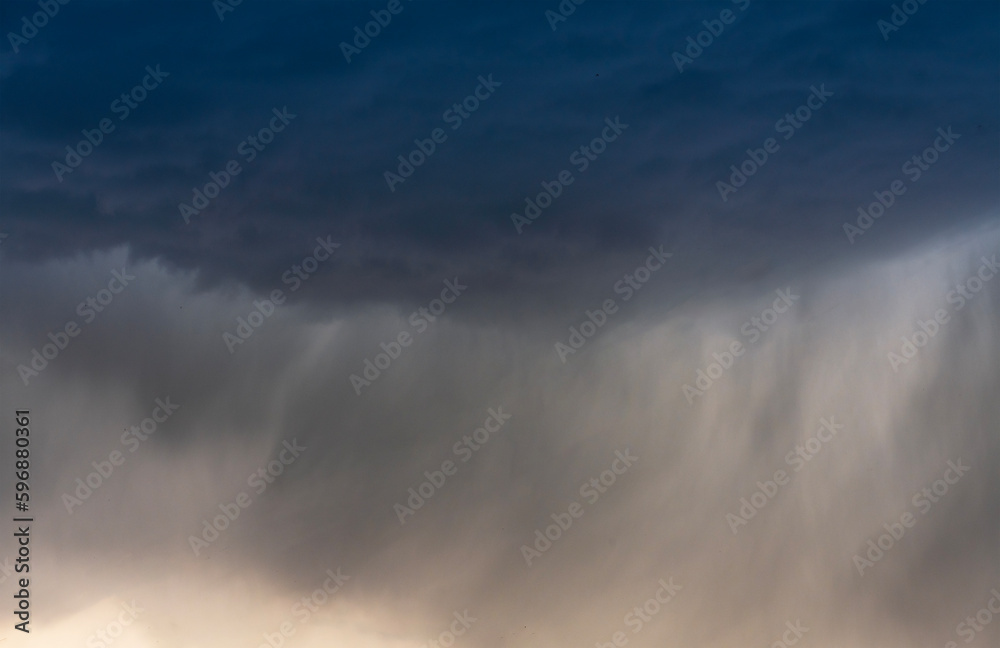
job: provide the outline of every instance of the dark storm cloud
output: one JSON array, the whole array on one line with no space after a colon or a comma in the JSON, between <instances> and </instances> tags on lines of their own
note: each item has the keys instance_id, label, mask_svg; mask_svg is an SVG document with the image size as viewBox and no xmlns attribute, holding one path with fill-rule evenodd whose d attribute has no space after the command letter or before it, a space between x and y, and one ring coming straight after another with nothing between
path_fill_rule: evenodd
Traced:
<instances>
[{"instance_id":1,"label":"dark storm cloud","mask_svg":"<svg viewBox=\"0 0 1000 648\"><path fill-rule=\"evenodd\" d=\"M347 380L384 342L406 328L405 310L356 308L333 317L306 299L284 305L231 355L220 338L257 296L224 288L199 293L195 280L150 263L131 266L137 279L26 388L16 377L15 366L126 258L124 251L44 265L5 261L5 295L15 317L5 319L2 383L4 396L39 413L39 516L52 521L43 545L46 556L69 556L86 577L45 571L47 609L58 620L107 597L148 587L149 616L181 626L187 643L213 626L227 629L226 645L257 640L273 627L265 599L283 615L325 569L341 565L354 579L338 600L363 607L377 633L417 643L436 634L439 620L466 606L481 620L467 646L533 645L542 635L555 645L587 645L610 636L633 605L652 595L657 579L673 577L684 588L641 638L710 646L765 645L787 619L805 621L813 646L835 646L934 637L934 646L995 586L996 488L996 279L900 372L893 372L884 355L942 302L950 284L965 279L1000 242L995 226L892 258L808 278L784 269L802 299L701 399L687 404L680 388L739 332L740 323L772 302L772 277L746 283L723 298L701 294L665 317L653 299L642 295L564 366L551 348L567 331L541 321L519 326L443 318L358 397ZM79 508L68 514L60 497L119 444L120 431L147 416L154 398L168 396L182 408ZM869 573L858 576L851 558L911 506L910 498L959 457L973 468ZM831 417L845 428L735 536L724 517L786 461L784 454L813 433L820 417ZM597 474L627 447L640 459L529 569L519 550ZM307 449L212 545L195 558L188 538L247 486L247 478L293 438ZM501 406L513 417L402 526L393 507L454 453L452 445ZM203 583L248 578L260 613L233 623L226 615L238 599L206 591L197 603L215 611L209 624L194 624L161 586L167 569L201 592Z\"/></svg>"},{"instance_id":2,"label":"dark storm cloud","mask_svg":"<svg viewBox=\"0 0 1000 648\"><path fill-rule=\"evenodd\" d=\"M553 32L543 13L559 3L412 2L348 65L338 45L386 3L242 2L220 22L210 1L157 3L72 1L17 54L5 49L0 60L2 299L0 393L6 406L33 411L39 559L40 630L72 626L80 635L43 639L46 645L81 645L115 596L149 601L139 645L258 645L328 568L343 567L353 580L296 638L297 645L412 648L439 632L453 610L467 607L481 620L459 648L594 645L622 629L623 616L672 576L685 588L634 643L724 648L774 644L787 620L803 619L814 647L941 645L1000 581L997 569L999 278L992 281L897 373L886 359L1000 243L996 222L999 7L993 2L928 2L885 42L875 23L891 12L891 2L752 2L681 74L671 56L733 2L585 2ZM851 559L912 505L912 496L960 458L973 468L864 576ZM626 448L640 459L530 568L521 549ZM492 409L509 411L511 419L404 524L395 509ZM736 534L728 519L816 428L822 416L844 425L842 431ZM195 556L190 540L292 439L308 449L209 547ZM158 397L182 407L72 513L64 499L150 410ZM772 302L776 288L802 295L765 335L693 402L681 391ZM401 331L415 333L409 314L438 295L446 279L469 288L361 391L352 381ZM49 164L107 116L117 127L78 168L58 182ZM235 157L244 171L187 225L176 206ZM607 298L618 298L618 312L564 364L553 348ZM439 126L449 135L427 162L390 192L382 174ZM520 236L509 218L564 168L576 179ZM908 191L852 244L841 227L900 177ZM725 203L715 185L770 136L781 148ZM157 65L169 74L125 121L118 121L109 105ZM960 136L918 181L905 180L900 166L950 127ZM567 160L617 116L629 126L584 173ZM627 304L613 286L646 260L650 248L673 255ZM501 84L456 131L441 115L491 74ZM285 106L295 117L251 163L235 150ZM782 139L775 122L805 102L815 86L833 93L791 139ZM341 244L297 292L283 274L315 251L317 237ZM112 270L137 277L90 323L77 305L107 286ZM20 369L71 320L83 331L33 376ZM276 287L288 298L237 343L238 327ZM35 2L2 3L2 29L13 29ZM365 641L337 633L362 627Z\"/></svg>"},{"instance_id":3,"label":"dark storm cloud","mask_svg":"<svg viewBox=\"0 0 1000 648\"><path fill-rule=\"evenodd\" d=\"M160 258L169 265L199 270L204 283L235 280L264 290L314 236L332 234L355 256L308 299L398 299L429 289L447 273L461 272L490 292L541 290L537 278L552 273L589 274L598 257L606 263L665 237L715 259L722 277L762 261L761 254L725 241L781 236L798 250L764 252L766 265L843 252L842 222L899 174L901 162L932 143L936 128L951 125L963 138L906 198L919 194L922 207L907 218L909 237L958 220L979 218L989 204L997 151L995 3L927 4L885 43L875 24L889 9L876 3L755 3L681 74L670 57L728 4L587 3L551 32L540 4L411 3L348 65L338 46L381 5L342 3L243 3L220 23L210 3L70 3L19 53L4 53L2 119L6 152L3 163L5 251L14 258L48 257L129 244L139 258ZM237 144L266 124L272 108L286 106L297 117L190 226L183 224L176 207L236 155ZM109 102L141 80L144 66L159 64L171 75L73 172L58 183L49 164L109 112ZM714 184L774 132L775 121L804 102L812 85L824 84L834 95L728 203L721 202ZM413 176L390 193L382 174L436 127L444 127L449 138ZM509 216L567 167L577 180L518 237ZM599 134L605 117L618 115L630 126L584 174L567 161L569 153ZM442 111L474 91L479 75L491 74L502 84L457 131L442 122ZM9 30L34 4L6 3L2 23Z\"/></svg>"}]
</instances>

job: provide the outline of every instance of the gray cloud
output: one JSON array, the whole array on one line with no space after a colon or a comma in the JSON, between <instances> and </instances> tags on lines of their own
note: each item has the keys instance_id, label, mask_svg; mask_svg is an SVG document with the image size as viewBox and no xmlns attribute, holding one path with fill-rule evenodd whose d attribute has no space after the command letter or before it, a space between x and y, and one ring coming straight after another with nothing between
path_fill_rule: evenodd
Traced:
<instances>
[{"instance_id":1,"label":"gray cloud","mask_svg":"<svg viewBox=\"0 0 1000 648\"><path fill-rule=\"evenodd\" d=\"M284 304L232 356L220 337L261 296L243 291L198 292L194 279L149 263L132 265L137 279L26 388L14 371L50 327L124 261L124 252L73 261L46 270L5 261L19 328L5 327L4 388L7 403L36 411L39 519L49 521L40 541L40 594L59 621L100 600L143 592L151 636L173 636L175 646L197 641L200 626L181 623L188 605L169 589L149 585L182 573L188 587L212 579L205 599L215 625L235 623L235 611L218 589L250 578L261 616L226 631L248 643L275 629L295 601L319 586L324 569L341 566L352 578L316 638L361 623L373 645L416 645L444 630L451 611L468 608L477 619L467 645L606 642L630 611L655 593L658 579L674 577L683 589L635 639L727 646L738 640L766 643L781 635L785 621L803 620L815 645L948 639L953 627L995 587L996 420L996 285L990 283L961 311L945 301L950 287L970 276L999 243L995 228L806 280L786 276L734 285L726 296L698 295L665 315L642 293L563 366L552 347L568 330L550 318L500 326L446 314L416 340L358 397L347 379L407 324L407 309L321 310L306 300ZM167 395L182 407L70 516L59 499L121 443L122 431L150 414L154 398ZM938 308L950 308L954 316L914 359L895 373L886 357ZM918 523L862 577L851 558L908 510ZM243 490L253 503L196 559L187 539ZM585 513L528 569L519 549L575 500ZM402 526L392 507L450 458L459 470ZM735 338L747 351L690 406L681 389ZM725 517L782 468L791 480L734 536ZM924 517L911 502L913 494L942 476L950 459L972 468ZM451 447L501 405L513 417L463 464ZM258 496L246 481L292 438L308 449ZM768 307L787 282L801 298L753 343L740 326ZM784 456L815 433L823 416L845 427L798 473ZM640 457L596 502L587 503L578 488L610 466L618 449ZM64 559L78 565L64 579L46 578ZM915 600L911 592L930 586L939 596ZM52 308L32 297L52 293Z\"/></svg>"},{"instance_id":2,"label":"gray cloud","mask_svg":"<svg viewBox=\"0 0 1000 648\"><path fill-rule=\"evenodd\" d=\"M1000 586L998 553L998 285L977 271L1000 251L996 211L996 4L927 3L885 42L875 24L893 8L870 2L754 3L681 74L671 56L729 4L584 3L553 32L540 2L494 6L403 1L405 9L348 65L338 45L385 3L243 3L219 22L211 3L69 3L22 52L0 54L2 147L0 403L32 412L33 632L43 645L85 645L135 600L142 610L115 646L257 646L291 623L287 645L416 648L441 635L464 611L476 619L455 646L607 645L621 631L630 645L773 646L790 627L808 626L803 646L946 646ZM50 164L156 63L171 74L73 173L58 182ZM490 73L503 84L393 193L382 176ZM232 158L244 169L189 225L177 209ZM770 136L781 147L724 203L715 186ZM576 178L520 235L510 219L565 168ZM297 117L251 162L237 148L284 106ZM617 116L629 126L583 172L569 158ZM776 125L820 84L834 93L787 141ZM950 127L961 136L915 179L902 166ZM896 179L907 189L861 234L844 231ZM862 571L857 561L906 515L915 522ZM511 417L472 453L475 430L500 409ZM400 508L431 479L445 482L400 524ZM0 22L13 30L35 2L3 4ZM168 400L181 406L142 440L140 427ZM335 594L307 601L337 568L350 577ZM633 614L663 587L660 580L682 586L670 602ZM202 533L225 512L240 512L214 540ZM434 304L448 281L466 285L454 302ZM669 259L641 280L650 246ZM949 462L970 470L939 494ZM310 269L318 238L340 245ZM547 549L536 536L572 520ZM984 646L1000 631L996 621L975 637ZM824 419L840 426L832 439L818 433Z\"/></svg>"}]
</instances>

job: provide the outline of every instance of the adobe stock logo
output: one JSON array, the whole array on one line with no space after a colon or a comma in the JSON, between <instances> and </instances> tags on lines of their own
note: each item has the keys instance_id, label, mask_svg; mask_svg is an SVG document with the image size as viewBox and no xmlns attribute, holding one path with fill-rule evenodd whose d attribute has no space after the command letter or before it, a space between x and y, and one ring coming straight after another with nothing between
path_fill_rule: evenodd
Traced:
<instances>
[{"instance_id":1,"label":"adobe stock logo","mask_svg":"<svg viewBox=\"0 0 1000 648\"><path fill-rule=\"evenodd\" d=\"M994 587L989 593L993 596L973 615L969 615L960 623L956 627L955 633L963 637L966 644L971 643L978 633L985 631L987 626L1000 615L1000 592ZM951 641L943 648L957 648L957 642Z\"/></svg>"},{"instance_id":2,"label":"adobe stock logo","mask_svg":"<svg viewBox=\"0 0 1000 648\"><path fill-rule=\"evenodd\" d=\"M913 528L920 519L908 511L899 516L898 521L893 520L882 525L886 532L866 542L864 555L856 554L852 558L860 576L882 559L906 534L908 530ZM936 480L913 495L910 503L925 516L937 502L946 495L972 467L963 464L961 458L947 461L947 468L940 479Z\"/></svg>"},{"instance_id":3,"label":"adobe stock logo","mask_svg":"<svg viewBox=\"0 0 1000 648\"><path fill-rule=\"evenodd\" d=\"M900 366L905 365L915 358L919 350L927 346L947 322L951 321L951 314L941 307L935 311L932 318L925 320L918 320L917 325L920 329L915 331L908 337L904 335L900 337L902 343L898 354L890 350L887 356L894 373L898 373ZM984 256L980 258L981 264L975 273L946 294L946 302L955 306L954 312L959 312L984 288L986 283L1000 272L1000 266L995 255L988 259Z\"/></svg>"},{"instance_id":4,"label":"adobe stock logo","mask_svg":"<svg viewBox=\"0 0 1000 648\"><path fill-rule=\"evenodd\" d=\"M60 10L60 5L67 5L71 0L39 0L38 5L42 11L35 12L29 21L28 16L22 16L22 26L19 35L9 31L7 36L15 54L19 54L19 48L37 35L39 30L48 24L49 20L57 15Z\"/></svg>"},{"instance_id":5,"label":"adobe stock logo","mask_svg":"<svg viewBox=\"0 0 1000 648\"><path fill-rule=\"evenodd\" d=\"M739 498L740 507L736 514L728 512L725 517L733 534L737 534L741 526L745 526L752 519L777 496L780 488L789 484L792 476L784 470L778 470L773 473L772 479L764 482L756 481L757 490L750 495L749 500L745 497ZM810 461L817 456L824 447L833 440L844 425L836 423L832 415L828 418L821 418L818 430L804 442L796 445L785 456L785 461L797 473Z\"/></svg>"},{"instance_id":6,"label":"adobe stock logo","mask_svg":"<svg viewBox=\"0 0 1000 648\"><path fill-rule=\"evenodd\" d=\"M544 15L553 31L556 31L558 23L567 21L565 20L576 11L576 7L583 4L586 0L562 0L557 7L558 13L550 9L545 11Z\"/></svg>"},{"instance_id":7,"label":"adobe stock logo","mask_svg":"<svg viewBox=\"0 0 1000 648\"><path fill-rule=\"evenodd\" d=\"M276 307L284 304L288 296L281 288L271 290L268 298L253 301L253 307L245 318L241 316L236 318L235 335L227 331L223 332L222 339L231 355L235 352L237 346L245 343L276 311ZM331 258L334 251L341 244L332 242L330 234L324 239L320 237L315 238L318 245L314 249L311 256L307 256L297 264L293 265L280 276L284 285L290 285L289 293L293 293L318 272L321 263Z\"/></svg>"},{"instance_id":8,"label":"adobe stock logo","mask_svg":"<svg viewBox=\"0 0 1000 648\"><path fill-rule=\"evenodd\" d=\"M727 26L733 24L736 20L736 15L731 9L723 9L717 19L703 20L702 24L706 29L699 32L695 37L687 36L687 46L682 55L678 50L673 53L672 58L679 72L683 73L685 65L693 64L694 60L701 56L704 51L714 43L716 38L721 36ZM745 11L750 5L750 0L731 0L741 11Z\"/></svg>"},{"instance_id":9,"label":"adobe stock logo","mask_svg":"<svg viewBox=\"0 0 1000 648\"><path fill-rule=\"evenodd\" d=\"M470 615L466 608L462 613L454 610L453 615L455 620L450 623L448 630L443 631L434 639L430 640L425 644L426 648L446 648L453 645L459 637L465 634L478 619Z\"/></svg>"},{"instance_id":10,"label":"adobe stock logo","mask_svg":"<svg viewBox=\"0 0 1000 648\"><path fill-rule=\"evenodd\" d=\"M214 516L211 520L203 519L203 526L200 536L190 535L188 539L190 547L196 557L218 539L225 530L240 517L242 511L253 503L253 498L242 490L231 503L221 503L216 507L222 512ZM299 445L294 437L291 442L285 439L282 443L282 449L275 454L272 460L252 473L247 480L247 484L255 488L259 497L284 471L286 466L290 466L307 448Z\"/></svg>"},{"instance_id":11,"label":"adobe stock logo","mask_svg":"<svg viewBox=\"0 0 1000 648\"><path fill-rule=\"evenodd\" d=\"M597 310L585 310L586 319L575 325L569 327L569 334L566 344L559 340L555 344L555 351L564 365L569 355L577 353L608 321L610 317L619 311L619 307L614 298L607 298ZM665 252L662 243L659 248L649 247L650 255L646 257L645 262L636 266L634 270L626 274L613 285L614 293L623 295L622 302L629 301L650 279L655 271L659 270L673 254Z\"/></svg>"},{"instance_id":12,"label":"adobe stock logo","mask_svg":"<svg viewBox=\"0 0 1000 648\"><path fill-rule=\"evenodd\" d=\"M112 476L116 467L122 466L129 456L116 449L109 453L105 459L90 462L95 470L82 478L76 478L75 496L66 493L62 494L61 499L68 512L72 515L74 507L79 507ZM121 435L120 443L128 448L129 453L134 453L139 447L141 443L157 432L159 425L165 423L172 414L182 406L172 403L169 396L164 399L156 398L149 417L143 419L139 424L132 426Z\"/></svg>"},{"instance_id":13,"label":"adobe stock logo","mask_svg":"<svg viewBox=\"0 0 1000 648\"><path fill-rule=\"evenodd\" d=\"M108 135L114 132L116 126L108 116L99 121L94 129L82 129L81 133L85 139L79 141L75 146L67 145L64 163L57 160L50 163L58 182L63 182L63 176L74 171L90 155L98 148ZM119 121L125 121L139 105L146 100L150 93L157 88L170 73L162 71L159 63L154 67L146 66L145 70L147 74L127 92L123 93L109 104L109 110L119 116Z\"/></svg>"},{"instance_id":14,"label":"adobe stock logo","mask_svg":"<svg viewBox=\"0 0 1000 648\"><path fill-rule=\"evenodd\" d=\"M218 15L220 22L224 22L225 14L230 12L234 12L236 7L242 4L242 0L214 0L212 5Z\"/></svg>"},{"instance_id":15,"label":"adobe stock logo","mask_svg":"<svg viewBox=\"0 0 1000 648\"><path fill-rule=\"evenodd\" d=\"M879 19L876 24L885 41L889 41L889 34L897 31L908 22L910 16L916 14L921 5L925 4L928 0L904 0L901 5L893 4L891 13L888 21L884 19Z\"/></svg>"},{"instance_id":16,"label":"adobe stock logo","mask_svg":"<svg viewBox=\"0 0 1000 648\"><path fill-rule=\"evenodd\" d=\"M568 505L565 512L552 513L549 517L554 522L543 529L536 529L534 533L534 541L531 546L524 544L519 548L528 568L547 551L573 526L574 520L581 518L585 511L583 505L575 500ZM603 470L599 475L583 483L579 490L580 496L591 505L595 504L608 489L616 483L618 476L624 475L639 458L628 449L624 451L615 450L615 458L607 469Z\"/></svg>"},{"instance_id":17,"label":"adobe stock logo","mask_svg":"<svg viewBox=\"0 0 1000 648\"><path fill-rule=\"evenodd\" d=\"M723 202L727 202L730 195L735 193L768 162L771 156L780 150L780 145L774 137L768 137L763 142L761 148L747 148L747 158L738 165L730 165L731 174L728 183L722 180L716 182L716 187ZM777 120L774 127L776 132L783 135L784 140L790 140L835 93L825 90L825 82L818 86L814 85L810 87L810 93L801 105Z\"/></svg>"},{"instance_id":18,"label":"adobe stock logo","mask_svg":"<svg viewBox=\"0 0 1000 648\"><path fill-rule=\"evenodd\" d=\"M236 159L230 159L219 172L209 171L210 180L200 188L192 187L192 197L190 206L182 201L178 205L178 210L185 224L190 224L192 216L199 215L210 206L213 200L218 197L223 189L229 186L236 176L244 170ZM248 165L275 140L276 133L282 132L298 115L289 112L286 105L280 111L276 106L272 110L273 115L266 126L261 127L255 135L249 135L237 145L236 152L244 157Z\"/></svg>"},{"instance_id":19,"label":"adobe stock logo","mask_svg":"<svg viewBox=\"0 0 1000 648\"><path fill-rule=\"evenodd\" d=\"M384 172L384 178L391 192L395 192L396 186L403 183L421 166L431 158L439 147L446 141L448 136L442 128L436 128L431 131L429 138L422 140L418 137L413 140L416 148L412 149L405 157L402 153L396 158L399 162L395 173L388 170ZM471 115L479 109L482 103L491 98L496 89L501 86L502 82L494 81L490 72L486 77L479 75L477 79L479 83L471 94L467 95L461 102L457 102L442 112L442 119L446 124L450 124L453 131L458 130Z\"/></svg>"},{"instance_id":20,"label":"adobe stock logo","mask_svg":"<svg viewBox=\"0 0 1000 648\"><path fill-rule=\"evenodd\" d=\"M894 179L884 191L875 190L872 195L876 199L866 207L862 205L857 208L856 225L845 221L842 227L849 242L853 244L856 238L863 235L873 224L895 204L897 198L906 193L907 188L902 179ZM942 154L948 151L957 140L961 138L961 134L954 133L951 126L937 129L938 135L931 144L919 153L906 160L900 167L900 172L912 183L917 182L938 161Z\"/></svg>"},{"instance_id":21,"label":"adobe stock logo","mask_svg":"<svg viewBox=\"0 0 1000 648\"><path fill-rule=\"evenodd\" d=\"M729 344L729 351L724 351L720 354L715 352L711 355L715 361L705 367L696 371L695 386L685 383L681 390L690 406L696 397L702 397L735 363L738 358L745 354L746 348L738 340ZM787 312L794 303L800 299L800 295L793 294L790 287L783 290L775 290L777 297L770 308L766 308L757 316L752 317L740 327L740 333L748 338L747 346L756 343L767 330L777 321L780 314Z\"/></svg>"},{"instance_id":22,"label":"adobe stock logo","mask_svg":"<svg viewBox=\"0 0 1000 648\"><path fill-rule=\"evenodd\" d=\"M787 621L785 625L787 629L783 632L781 639L772 643L772 648L787 648L797 644L801 639L810 629L804 626L801 621L797 619L795 623Z\"/></svg>"},{"instance_id":23,"label":"adobe stock logo","mask_svg":"<svg viewBox=\"0 0 1000 648\"><path fill-rule=\"evenodd\" d=\"M64 324L62 329L54 333L50 332L46 336L52 341L41 346L41 351L37 348L32 348L30 366L23 364L18 365L17 372L26 387L30 379L36 377L53 362L68 346L71 339L76 337L82 332L82 328L76 321L71 319ZM111 278L107 283L107 287L97 291L93 297L89 297L77 305L76 313L83 318L83 324L89 324L113 302L115 295L121 293L137 277L128 273L127 269L123 267L121 271L111 270Z\"/></svg>"},{"instance_id":24,"label":"adobe stock logo","mask_svg":"<svg viewBox=\"0 0 1000 648\"><path fill-rule=\"evenodd\" d=\"M133 598L131 604L120 602L121 611L118 615L116 620L110 622L93 634L88 637L85 645L89 648L105 648L113 645L120 636L124 633L126 628L132 624L145 609L140 607Z\"/></svg>"},{"instance_id":25,"label":"adobe stock logo","mask_svg":"<svg viewBox=\"0 0 1000 648\"><path fill-rule=\"evenodd\" d=\"M445 287L440 294L440 299L432 299L426 307L422 307L411 313L407 321L417 332L413 334L407 331L401 331L391 342L379 344L382 351L374 356L374 361L366 357L363 362L364 368L358 373L353 373L347 378L359 397L364 387L370 387L382 374L388 370L394 361L400 357L404 349L412 344L417 334L423 333L429 326L443 315L449 305L453 304L468 286L460 283L456 276L453 281L447 279L443 282Z\"/></svg>"},{"instance_id":26,"label":"adobe stock logo","mask_svg":"<svg viewBox=\"0 0 1000 648\"><path fill-rule=\"evenodd\" d=\"M537 194L533 200L530 196L525 198L525 206L523 213L519 212L512 213L510 217L517 233L521 234L525 225L530 225L542 215L542 210L548 208L576 178L570 170L564 169L557 173L556 180L540 182L543 191ZM570 153L568 162L577 167L580 173L586 172L597 158L607 150L609 144L617 140L630 125L620 122L620 116L616 116L613 120L607 116L605 120L606 127L587 144L582 145Z\"/></svg>"},{"instance_id":27,"label":"adobe stock logo","mask_svg":"<svg viewBox=\"0 0 1000 648\"><path fill-rule=\"evenodd\" d=\"M300 602L295 603L291 609L292 615L296 617L297 624L287 620L281 623L276 632L266 632L262 635L266 643L260 643L257 648L278 648L284 645L297 631L296 625L306 624L314 613L324 606L352 577L342 573L339 566L334 572L328 568L325 572L326 577L320 588L315 589L307 596L301 597Z\"/></svg>"},{"instance_id":28,"label":"adobe stock logo","mask_svg":"<svg viewBox=\"0 0 1000 648\"><path fill-rule=\"evenodd\" d=\"M682 587L674 583L674 578L670 577L668 582L661 578L658 582L659 587L652 597L647 598L641 605L634 606L631 611L624 615L623 622L633 633L637 634L658 615L663 608L673 600ZM624 630L618 630L611 635L611 641L599 641L595 643L595 648L621 648L629 643L629 638Z\"/></svg>"},{"instance_id":29,"label":"adobe stock logo","mask_svg":"<svg viewBox=\"0 0 1000 648\"><path fill-rule=\"evenodd\" d=\"M401 525L406 523L406 516L413 516L445 485L447 478L456 475L458 471L458 464L452 460L446 460L441 463L439 470L424 471L423 476L427 479L415 487L409 488L405 506L397 502L393 507ZM453 453L464 463L471 459L474 453L483 447L490 439L492 435L501 431L506 421L513 416L500 405L495 409L491 407L487 409L487 416L482 425L453 445Z\"/></svg>"},{"instance_id":30,"label":"adobe stock logo","mask_svg":"<svg viewBox=\"0 0 1000 648\"><path fill-rule=\"evenodd\" d=\"M401 13L405 7L401 5L400 0L389 0L386 9L369 11L374 20L365 23L363 32L361 27L356 26L354 30L355 36L353 40L354 46L342 41L339 46L347 62L351 63L351 57L359 55L371 42L375 38L380 35L381 31L391 23L393 16Z\"/></svg>"}]
</instances>

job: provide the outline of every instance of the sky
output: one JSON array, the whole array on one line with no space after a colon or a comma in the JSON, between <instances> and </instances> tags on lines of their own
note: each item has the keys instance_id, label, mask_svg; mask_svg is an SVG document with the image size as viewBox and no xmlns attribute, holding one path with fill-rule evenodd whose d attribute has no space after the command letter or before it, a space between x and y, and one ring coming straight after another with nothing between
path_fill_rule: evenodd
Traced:
<instances>
[{"instance_id":1,"label":"sky","mask_svg":"<svg viewBox=\"0 0 1000 648\"><path fill-rule=\"evenodd\" d=\"M495 648L594 646L887 648L993 646L1000 634L1000 327L1000 183L1000 4L976 1L448 2L401 0L365 2L6 0L0 6L0 388L4 507L0 584L9 606L27 601L29 623L8 611L0 634L5 646ZM15 462L21 436L29 439L26 480ZM16 511L17 482L27 482L28 511ZM17 556L27 514L29 555Z\"/></svg>"}]
</instances>

